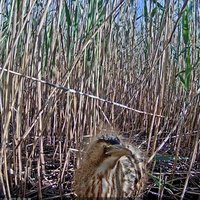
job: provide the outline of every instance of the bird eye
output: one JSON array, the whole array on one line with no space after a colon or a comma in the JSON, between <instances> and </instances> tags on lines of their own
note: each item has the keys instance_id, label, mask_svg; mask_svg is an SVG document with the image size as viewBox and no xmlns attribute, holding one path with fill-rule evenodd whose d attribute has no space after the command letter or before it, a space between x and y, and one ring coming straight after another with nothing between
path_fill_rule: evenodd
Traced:
<instances>
[{"instance_id":1,"label":"bird eye","mask_svg":"<svg viewBox=\"0 0 200 200\"><path fill-rule=\"evenodd\" d=\"M108 156L110 156L110 154L107 154L109 147L110 146L105 145L103 146L104 150L104 154Z\"/></svg>"}]
</instances>

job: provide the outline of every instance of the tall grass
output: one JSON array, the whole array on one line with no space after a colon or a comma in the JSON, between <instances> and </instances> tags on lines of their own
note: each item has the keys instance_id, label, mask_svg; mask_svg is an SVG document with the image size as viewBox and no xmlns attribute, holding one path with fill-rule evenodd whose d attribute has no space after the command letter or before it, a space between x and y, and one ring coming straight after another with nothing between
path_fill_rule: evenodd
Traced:
<instances>
[{"instance_id":1,"label":"tall grass","mask_svg":"<svg viewBox=\"0 0 200 200\"><path fill-rule=\"evenodd\" d=\"M171 198L181 199L186 198L190 193L200 195L198 179L200 175L199 166L200 100L198 91L200 74L199 61L199 1L193 1L147 1L110 1L96 0L56 1L52 0L44 1L21 1L0 1L0 120L1 124L0 167L0 194L10 198L14 196L27 197L36 196L41 199L50 195L46 191L54 185L58 187L54 196L66 196L70 194L73 173L85 139L96 133L96 129L101 121L107 121L118 128L132 140L148 153L152 180L147 187L149 194L156 189L160 200L171 193Z\"/></svg>"}]
</instances>

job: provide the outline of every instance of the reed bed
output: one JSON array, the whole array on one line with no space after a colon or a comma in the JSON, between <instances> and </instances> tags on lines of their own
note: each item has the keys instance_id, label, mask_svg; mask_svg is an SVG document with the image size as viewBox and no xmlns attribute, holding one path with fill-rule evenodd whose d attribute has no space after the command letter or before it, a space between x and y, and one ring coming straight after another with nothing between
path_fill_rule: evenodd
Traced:
<instances>
[{"instance_id":1,"label":"reed bed","mask_svg":"<svg viewBox=\"0 0 200 200\"><path fill-rule=\"evenodd\" d=\"M56 1L52 0L25 0L1 1L0 1L0 140L0 198L23 197L35 199L53 199L57 198L70 199L74 198L72 187L73 181L73 172L77 165L85 140L96 134L96 130L101 122L109 123L113 126L118 127L122 133L147 153L149 165L149 180L143 199L197 199L200 195L200 113L200 69L199 65L200 45L200 21L199 0L195 1L189 0L181 1L170 0L166 1L116 0L111 1L93 0Z\"/></svg>"}]
</instances>

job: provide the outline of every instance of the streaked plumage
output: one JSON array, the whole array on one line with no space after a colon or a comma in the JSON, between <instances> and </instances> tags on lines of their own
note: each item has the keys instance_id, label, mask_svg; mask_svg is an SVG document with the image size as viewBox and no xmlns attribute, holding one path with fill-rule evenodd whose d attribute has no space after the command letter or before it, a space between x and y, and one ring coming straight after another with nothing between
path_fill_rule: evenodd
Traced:
<instances>
[{"instance_id":1,"label":"streaked plumage","mask_svg":"<svg viewBox=\"0 0 200 200\"><path fill-rule=\"evenodd\" d=\"M116 198L116 197L121 199L129 197L135 197L139 195L142 191L144 187L145 181L145 173L146 171L144 158L138 149L131 145L127 145L122 143L118 136L112 133L113 134L108 134L98 135L91 143L85 153L84 157L80 163L80 167L75 171L75 182L74 186L75 192L79 198L93 198L91 199L100 198Z\"/></svg>"}]
</instances>

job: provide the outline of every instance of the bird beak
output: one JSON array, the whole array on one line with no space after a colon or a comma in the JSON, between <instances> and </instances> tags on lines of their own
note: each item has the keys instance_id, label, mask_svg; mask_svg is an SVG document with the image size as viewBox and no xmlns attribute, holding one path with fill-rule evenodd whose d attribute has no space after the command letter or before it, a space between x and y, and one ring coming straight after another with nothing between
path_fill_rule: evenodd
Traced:
<instances>
[{"instance_id":1,"label":"bird beak","mask_svg":"<svg viewBox=\"0 0 200 200\"><path fill-rule=\"evenodd\" d=\"M130 150L125 147L121 145L111 145L109 146L108 146L106 151L106 155L109 155L118 157L131 155L132 153Z\"/></svg>"}]
</instances>

